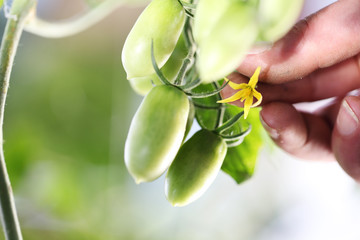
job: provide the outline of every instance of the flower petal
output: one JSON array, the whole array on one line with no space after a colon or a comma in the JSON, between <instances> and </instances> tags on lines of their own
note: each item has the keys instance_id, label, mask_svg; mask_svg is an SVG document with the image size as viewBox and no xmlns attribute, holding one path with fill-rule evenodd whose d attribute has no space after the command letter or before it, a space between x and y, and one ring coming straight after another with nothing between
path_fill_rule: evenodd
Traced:
<instances>
[{"instance_id":1,"label":"flower petal","mask_svg":"<svg viewBox=\"0 0 360 240\"><path fill-rule=\"evenodd\" d=\"M252 105L252 107L256 107L256 106L260 105L260 104L262 101L262 96L259 92L254 89L253 91L253 95L257 100L257 102Z\"/></svg>"},{"instance_id":2,"label":"flower petal","mask_svg":"<svg viewBox=\"0 0 360 240\"><path fill-rule=\"evenodd\" d=\"M241 98L240 101L242 102L250 96L244 94Z\"/></svg>"},{"instance_id":3,"label":"flower petal","mask_svg":"<svg viewBox=\"0 0 360 240\"><path fill-rule=\"evenodd\" d=\"M229 83L230 87L236 90L243 89L247 87L249 85L245 83L237 84L231 81Z\"/></svg>"},{"instance_id":4,"label":"flower petal","mask_svg":"<svg viewBox=\"0 0 360 240\"><path fill-rule=\"evenodd\" d=\"M260 72L261 68L260 66L258 67L257 68L252 76L249 81L248 85L250 85L253 89L255 88L258 81L258 79Z\"/></svg>"},{"instance_id":5,"label":"flower petal","mask_svg":"<svg viewBox=\"0 0 360 240\"><path fill-rule=\"evenodd\" d=\"M236 93L235 94L228 98L217 101L217 103L226 103L235 101L241 98L243 94L242 91L240 91Z\"/></svg>"},{"instance_id":6,"label":"flower petal","mask_svg":"<svg viewBox=\"0 0 360 240\"><path fill-rule=\"evenodd\" d=\"M244 105L244 119L248 118L247 117L253 102L253 98L252 95L247 98L246 99Z\"/></svg>"}]
</instances>

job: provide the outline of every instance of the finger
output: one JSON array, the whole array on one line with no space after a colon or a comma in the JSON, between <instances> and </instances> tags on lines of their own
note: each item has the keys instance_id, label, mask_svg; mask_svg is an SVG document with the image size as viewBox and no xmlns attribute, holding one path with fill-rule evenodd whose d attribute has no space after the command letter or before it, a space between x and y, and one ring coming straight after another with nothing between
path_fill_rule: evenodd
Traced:
<instances>
[{"instance_id":1,"label":"finger","mask_svg":"<svg viewBox=\"0 0 360 240\"><path fill-rule=\"evenodd\" d=\"M330 142L331 130L327 123L321 118L317 116L307 114L303 114L299 112L290 104L278 102L275 102L264 105L260 114L264 127L276 144L285 151L299 158L317 160L333 160L333 155L331 151Z\"/></svg>"},{"instance_id":2,"label":"finger","mask_svg":"<svg viewBox=\"0 0 360 240\"><path fill-rule=\"evenodd\" d=\"M360 17L360 1L356 0L343 0L338 1L295 25L293 29L283 38L276 42L271 49L262 53L250 55L246 58L237 71L245 75L250 76L257 66L262 66L261 80L272 83L280 83L306 76L317 69L330 66L352 57L360 52Z\"/></svg>"},{"instance_id":3,"label":"finger","mask_svg":"<svg viewBox=\"0 0 360 240\"><path fill-rule=\"evenodd\" d=\"M320 107L313 112L315 115L320 116L325 119L328 123L332 130L334 126L338 115L338 114L343 98L343 97L339 98L336 98L329 102L327 104Z\"/></svg>"},{"instance_id":4,"label":"finger","mask_svg":"<svg viewBox=\"0 0 360 240\"><path fill-rule=\"evenodd\" d=\"M291 103L305 102L309 102L335 97L345 96L350 91L360 88L360 75L358 63L356 63L351 59L334 66L316 71L313 73L302 79L276 85L259 83L258 91L262 93L264 97L264 103L275 101L283 101Z\"/></svg>"},{"instance_id":5,"label":"finger","mask_svg":"<svg viewBox=\"0 0 360 240\"><path fill-rule=\"evenodd\" d=\"M342 167L347 173L357 181L360 182L360 97L356 96L349 96L344 99L341 105L337 119L332 137L332 146L335 156Z\"/></svg>"}]
</instances>

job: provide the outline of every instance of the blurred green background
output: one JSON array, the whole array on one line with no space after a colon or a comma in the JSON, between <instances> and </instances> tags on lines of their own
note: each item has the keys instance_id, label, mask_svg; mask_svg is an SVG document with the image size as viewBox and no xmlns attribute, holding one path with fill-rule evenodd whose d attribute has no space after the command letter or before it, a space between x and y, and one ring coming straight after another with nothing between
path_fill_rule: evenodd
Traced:
<instances>
[{"instance_id":1,"label":"blurred green background","mask_svg":"<svg viewBox=\"0 0 360 240\"><path fill-rule=\"evenodd\" d=\"M124 226L124 231L119 231L119 238L113 236L117 227L113 223L121 213L110 206L121 205L129 196L126 192L126 182L131 180L126 173L122 159L124 141L131 118L141 98L135 95L124 77L120 59L126 28L118 23L131 21L128 14L118 11L90 30L72 37L61 39L45 39L27 33L23 34L12 75L6 110L5 131L5 156L15 194L25 239L132 239L132 232L129 227ZM82 8L80 1L39 2L39 16L53 20L65 18ZM129 8L130 13L135 21L138 9ZM2 29L5 24L5 20L2 16L1 21Z\"/></svg>"},{"instance_id":2,"label":"blurred green background","mask_svg":"<svg viewBox=\"0 0 360 240\"><path fill-rule=\"evenodd\" d=\"M309 163L296 161L278 150L264 149L259 161L254 178L239 186L226 174L220 173L215 182L202 198L185 208L174 208L166 201L163 190L163 177L152 183L136 185L126 171L123 160L124 142L131 119L141 100L130 88L122 68L120 56L124 39L143 7L124 6L90 29L78 35L62 39L47 39L24 33L17 54L9 91L5 119L5 155L14 191L24 237L28 240L50 239L165 240L216 240L249 239L253 240L306 239L343 239L345 232L350 240L360 239L360 234L353 229L360 224L359 190L335 163ZM69 17L83 7L81 1L39 0L39 13L42 17L53 20ZM2 13L0 27L4 28L5 20Z\"/></svg>"}]
</instances>

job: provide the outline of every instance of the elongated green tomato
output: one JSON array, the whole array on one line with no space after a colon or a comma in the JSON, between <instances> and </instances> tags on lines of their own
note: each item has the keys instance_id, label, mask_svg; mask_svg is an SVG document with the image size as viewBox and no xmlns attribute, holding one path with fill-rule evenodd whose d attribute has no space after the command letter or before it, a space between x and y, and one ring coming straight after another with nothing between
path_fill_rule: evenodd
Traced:
<instances>
[{"instance_id":1,"label":"elongated green tomato","mask_svg":"<svg viewBox=\"0 0 360 240\"><path fill-rule=\"evenodd\" d=\"M187 56L188 52L183 34L182 34L179 39L177 43L175 48L170 57L161 70L163 74L169 81L173 83L182 65L183 61ZM159 78L155 72L149 76L141 77L134 78L129 80L131 86L135 92L143 96L144 96L151 90L154 85L158 85L162 84Z\"/></svg>"},{"instance_id":2,"label":"elongated green tomato","mask_svg":"<svg viewBox=\"0 0 360 240\"><path fill-rule=\"evenodd\" d=\"M186 127L189 111L189 101L186 95L180 90L172 86L165 85L161 85L153 88L143 100L132 120L131 124L125 145L125 163L128 170L137 183L152 181L159 177L169 166L175 157L182 143Z\"/></svg>"},{"instance_id":3,"label":"elongated green tomato","mask_svg":"<svg viewBox=\"0 0 360 240\"><path fill-rule=\"evenodd\" d=\"M154 55L159 68L163 66L169 58L175 47L183 28L185 21L185 13L181 4L176 0L153 0L139 17L129 34L125 42L122 53L122 62L128 79L139 77L148 76L155 72L152 65L151 58L151 43L153 40L154 48Z\"/></svg>"},{"instance_id":4,"label":"elongated green tomato","mask_svg":"<svg viewBox=\"0 0 360 240\"><path fill-rule=\"evenodd\" d=\"M304 0L261 0L259 6L257 15L259 16L260 28L260 40L273 42L277 40L287 33L297 20L301 12Z\"/></svg>"},{"instance_id":5,"label":"elongated green tomato","mask_svg":"<svg viewBox=\"0 0 360 240\"><path fill-rule=\"evenodd\" d=\"M258 34L258 26L256 20L255 9L254 7L243 2L232 1L228 6L211 30L208 36L208 41L199 42L199 46L197 66L201 80L205 83L212 82L221 79L236 69L239 65L255 41Z\"/></svg>"},{"instance_id":6,"label":"elongated green tomato","mask_svg":"<svg viewBox=\"0 0 360 240\"><path fill-rule=\"evenodd\" d=\"M221 167L227 151L227 147L225 141L219 136L208 130L202 129L193 135L180 149L169 169L166 176L165 185L165 194L170 203L174 206L184 206L198 199L209 187L216 177Z\"/></svg>"},{"instance_id":7,"label":"elongated green tomato","mask_svg":"<svg viewBox=\"0 0 360 240\"><path fill-rule=\"evenodd\" d=\"M130 79L129 82L133 90L138 94L142 96L145 96L154 86L155 85L160 85L162 84L155 73L150 76L141 77Z\"/></svg>"},{"instance_id":8,"label":"elongated green tomato","mask_svg":"<svg viewBox=\"0 0 360 240\"><path fill-rule=\"evenodd\" d=\"M208 37L213 27L226 9L230 2L229 0L221 0L223 1L215 0L199 0L196 8L196 12L194 18L193 34L196 42L198 43L209 40Z\"/></svg>"}]
</instances>

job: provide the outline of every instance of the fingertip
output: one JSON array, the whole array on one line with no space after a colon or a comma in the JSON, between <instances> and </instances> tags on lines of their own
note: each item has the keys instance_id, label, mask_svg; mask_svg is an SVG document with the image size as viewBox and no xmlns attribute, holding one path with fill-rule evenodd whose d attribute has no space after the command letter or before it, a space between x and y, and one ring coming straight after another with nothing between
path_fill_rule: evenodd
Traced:
<instances>
[{"instance_id":1,"label":"fingertip","mask_svg":"<svg viewBox=\"0 0 360 240\"><path fill-rule=\"evenodd\" d=\"M343 101L340 107L335 126L332 139L332 146L335 156L339 163L346 172L357 181L360 182L360 97L356 96L347 96Z\"/></svg>"},{"instance_id":2,"label":"fingertip","mask_svg":"<svg viewBox=\"0 0 360 240\"><path fill-rule=\"evenodd\" d=\"M300 113L290 104L279 102L274 102L264 105L260 113L260 118L266 131L268 132L270 136L275 142L278 145L286 151L293 153L294 149L299 149L305 144L306 140L306 128L304 122Z\"/></svg>"},{"instance_id":3,"label":"fingertip","mask_svg":"<svg viewBox=\"0 0 360 240\"><path fill-rule=\"evenodd\" d=\"M260 113L260 118L265 129L276 144L285 151L301 159L318 160L333 160L333 158L330 146L330 139L331 133L330 128L324 119L317 116L298 112L291 104L279 102L273 102L263 106L262 110Z\"/></svg>"}]
</instances>

